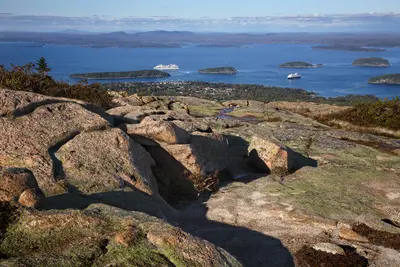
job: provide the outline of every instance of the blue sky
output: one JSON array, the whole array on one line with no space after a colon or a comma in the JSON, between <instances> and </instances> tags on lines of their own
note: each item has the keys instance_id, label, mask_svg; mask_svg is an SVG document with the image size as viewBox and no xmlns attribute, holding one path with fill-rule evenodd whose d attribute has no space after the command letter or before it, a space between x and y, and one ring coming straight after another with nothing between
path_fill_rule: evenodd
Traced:
<instances>
[{"instance_id":1,"label":"blue sky","mask_svg":"<svg viewBox=\"0 0 400 267\"><path fill-rule=\"evenodd\" d=\"M381 30L396 31L400 22L400 0L272 0L204 0L200 1L184 0L57 0L0 0L0 30L33 30L48 31L60 29L75 29L95 31L128 30L155 30L159 29L170 30L225 31L319 31L369 30Z\"/></svg>"},{"instance_id":2,"label":"blue sky","mask_svg":"<svg viewBox=\"0 0 400 267\"><path fill-rule=\"evenodd\" d=\"M184 0L73 0L0 0L0 12L3 12L24 15L39 15L37 14L64 16L79 16L106 15L116 17L138 16L142 17L161 16L170 16L186 18L195 18L206 17L221 18L241 16L271 16L286 15L309 14L321 13L326 14L350 14L374 12L378 13L385 12L400 12L400 0L334 0L330 1L322 0L231 0L204 0L200 1Z\"/></svg>"}]
</instances>

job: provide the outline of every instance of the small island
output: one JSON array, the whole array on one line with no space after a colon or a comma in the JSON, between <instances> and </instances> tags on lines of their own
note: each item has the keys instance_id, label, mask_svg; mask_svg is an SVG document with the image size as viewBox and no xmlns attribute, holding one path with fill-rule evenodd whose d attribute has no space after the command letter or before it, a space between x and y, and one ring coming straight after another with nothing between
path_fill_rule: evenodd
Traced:
<instances>
[{"instance_id":1,"label":"small island","mask_svg":"<svg viewBox=\"0 0 400 267\"><path fill-rule=\"evenodd\" d=\"M390 74L379 76L373 77L368 80L368 83L373 84L389 84L400 85L400 73L398 74Z\"/></svg>"},{"instance_id":2,"label":"small island","mask_svg":"<svg viewBox=\"0 0 400 267\"><path fill-rule=\"evenodd\" d=\"M231 67L217 67L215 68L210 68L202 69L198 70L199 73L206 74L228 74L232 75L233 74L237 74L238 72L235 68Z\"/></svg>"},{"instance_id":3,"label":"small island","mask_svg":"<svg viewBox=\"0 0 400 267\"><path fill-rule=\"evenodd\" d=\"M147 78L165 78L170 76L170 74L169 73L157 70L141 70L137 71L117 72L100 72L90 73L72 74L68 77L78 79L99 79L97 80L104 79L124 79Z\"/></svg>"},{"instance_id":4,"label":"small island","mask_svg":"<svg viewBox=\"0 0 400 267\"><path fill-rule=\"evenodd\" d=\"M389 61L385 59L377 57L371 57L367 58L363 58L357 59L354 61L353 60L352 66L369 67L389 67L390 65Z\"/></svg>"},{"instance_id":5,"label":"small island","mask_svg":"<svg viewBox=\"0 0 400 267\"><path fill-rule=\"evenodd\" d=\"M344 51L363 52L378 52L387 51L387 50L379 48L375 48L365 47L350 45L331 45L325 46L327 45L322 45L320 46L316 46L312 47L312 49L317 50L325 50L340 51Z\"/></svg>"},{"instance_id":6,"label":"small island","mask_svg":"<svg viewBox=\"0 0 400 267\"><path fill-rule=\"evenodd\" d=\"M284 63L278 66L281 68L312 68L321 67L324 65L320 64L313 64L305 62L286 62L288 63Z\"/></svg>"},{"instance_id":7,"label":"small island","mask_svg":"<svg viewBox=\"0 0 400 267\"><path fill-rule=\"evenodd\" d=\"M197 45L197 47L204 48L238 48L242 47L240 45L230 44L216 44L210 43L212 44L201 44Z\"/></svg>"}]
</instances>

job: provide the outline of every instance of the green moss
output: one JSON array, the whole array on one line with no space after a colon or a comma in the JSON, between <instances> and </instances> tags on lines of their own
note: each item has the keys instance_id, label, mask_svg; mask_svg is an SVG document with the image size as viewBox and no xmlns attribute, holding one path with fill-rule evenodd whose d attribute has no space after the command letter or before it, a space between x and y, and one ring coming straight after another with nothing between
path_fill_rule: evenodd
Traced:
<instances>
[{"instance_id":1,"label":"green moss","mask_svg":"<svg viewBox=\"0 0 400 267\"><path fill-rule=\"evenodd\" d=\"M329 163L304 171L299 171L294 175L295 179L290 180L290 175L284 186L276 184L263 189L267 192L279 195L279 200L283 202L289 203L301 210L304 210L310 214L333 219L342 219L346 218L351 219L359 215L367 213L372 214L379 214L375 207L388 201L383 194L375 194L371 193L372 189L366 186L369 182L376 181L378 176L380 182L384 183L393 181L393 174L388 172L383 172L375 167L381 164L393 167L400 164L400 157L393 157L389 162L378 162L375 158L379 155L386 155L375 150L365 147L358 147L353 149L324 151L313 151L313 154L322 156L327 153L330 155Z\"/></svg>"},{"instance_id":2,"label":"green moss","mask_svg":"<svg viewBox=\"0 0 400 267\"><path fill-rule=\"evenodd\" d=\"M133 245L129 247L125 247L120 245L111 243L107 247L107 253L97 259L93 266L128 266L139 266L148 267L169 266L174 266L167 258L162 255L152 246L143 237Z\"/></svg>"},{"instance_id":3,"label":"green moss","mask_svg":"<svg viewBox=\"0 0 400 267\"><path fill-rule=\"evenodd\" d=\"M217 116L221 109L221 107L220 106L216 107L200 106L190 105L188 107L190 114L191 115L195 117L204 117L213 116Z\"/></svg>"}]
</instances>

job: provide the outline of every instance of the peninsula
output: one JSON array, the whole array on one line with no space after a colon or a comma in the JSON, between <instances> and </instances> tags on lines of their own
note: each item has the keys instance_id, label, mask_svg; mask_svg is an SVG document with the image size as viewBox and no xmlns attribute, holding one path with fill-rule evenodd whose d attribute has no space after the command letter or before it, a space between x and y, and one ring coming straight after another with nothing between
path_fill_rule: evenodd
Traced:
<instances>
[{"instance_id":1,"label":"peninsula","mask_svg":"<svg viewBox=\"0 0 400 267\"><path fill-rule=\"evenodd\" d=\"M305 62L286 62L288 63L284 63L278 66L281 68L311 68L322 67L322 64L313 64Z\"/></svg>"},{"instance_id":2,"label":"peninsula","mask_svg":"<svg viewBox=\"0 0 400 267\"><path fill-rule=\"evenodd\" d=\"M368 83L373 84L391 84L400 85L400 73L396 74L390 74L379 76L373 77L368 80Z\"/></svg>"},{"instance_id":3,"label":"peninsula","mask_svg":"<svg viewBox=\"0 0 400 267\"><path fill-rule=\"evenodd\" d=\"M141 70L137 71L115 72L98 72L90 73L72 74L71 73L70 78L79 79L98 79L96 80L103 79L123 79L146 78L165 78L170 76L170 74L169 73L157 70Z\"/></svg>"},{"instance_id":4,"label":"peninsula","mask_svg":"<svg viewBox=\"0 0 400 267\"><path fill-rule=\"evenodd\" d=\"M322 45L320 46L313 46L312 49L317 50L324 50L341 51L345 51L364 52L378 52L387 51L387 50L379 48L365 47L349 45L331 45L325 46L327 45Z\"/></svg>"},{"instance_id":5,"label":"peninsula","mask_svg":"<svg viewBox=\"0 0 400 267\"><path fill-rule=\"evenodd\" d=\"M389 61L385 59L377 57L371 57L367 58L360 58L353 61L352 66L369 67L389 67L390 65Z\"/></svg>"},{"instance_id":6,"label":"peninsula","mask_svg":"<svg viewBox=\"0 0 400 267\"><path fill-rule=\"evenodd\" d=\"M237 74L238 72L235 68L231 67L218 67L214 68L207 68L198 70L199 73L208 74L228 74L232 75L233 74Z\"/></svg>"}]
</instances>

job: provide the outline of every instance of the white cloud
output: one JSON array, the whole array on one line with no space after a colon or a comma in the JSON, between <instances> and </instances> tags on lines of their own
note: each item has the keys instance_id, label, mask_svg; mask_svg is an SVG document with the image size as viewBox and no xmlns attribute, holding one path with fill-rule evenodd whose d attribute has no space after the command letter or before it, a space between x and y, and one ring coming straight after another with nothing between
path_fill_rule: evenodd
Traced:
<instances>
[{"instance_id":1,"label":"white cloud","mask_svg":"<svg viewBox=\"0 0 400 267\"><path fill-rule=\"evenodd\" d=\"M134 17L116 18L107 16L75 17L66 17L42 15L35 16L29 15L16 15L0 13L0 30L28 30L32 29L41 30L50 30L72 28L89 30L97 28L107 30L150 30L159 29L206 30L220 30L222 29L238 31L255 29L269 26L282 29L291 27L298 28L316 28L359 27L363 26L367 29L375 26L385 28L381 25L386 25L394 28L396 24L400 24L400 14L396 13L369 13L346 15L337 14L333 15L321 14L299 15L268 16L262 17L235 17L220 19L216 19L205 17L198 19L184 19L175 17L165 16L150 17L146 18Z\"/></svg>"}]
</instances>

